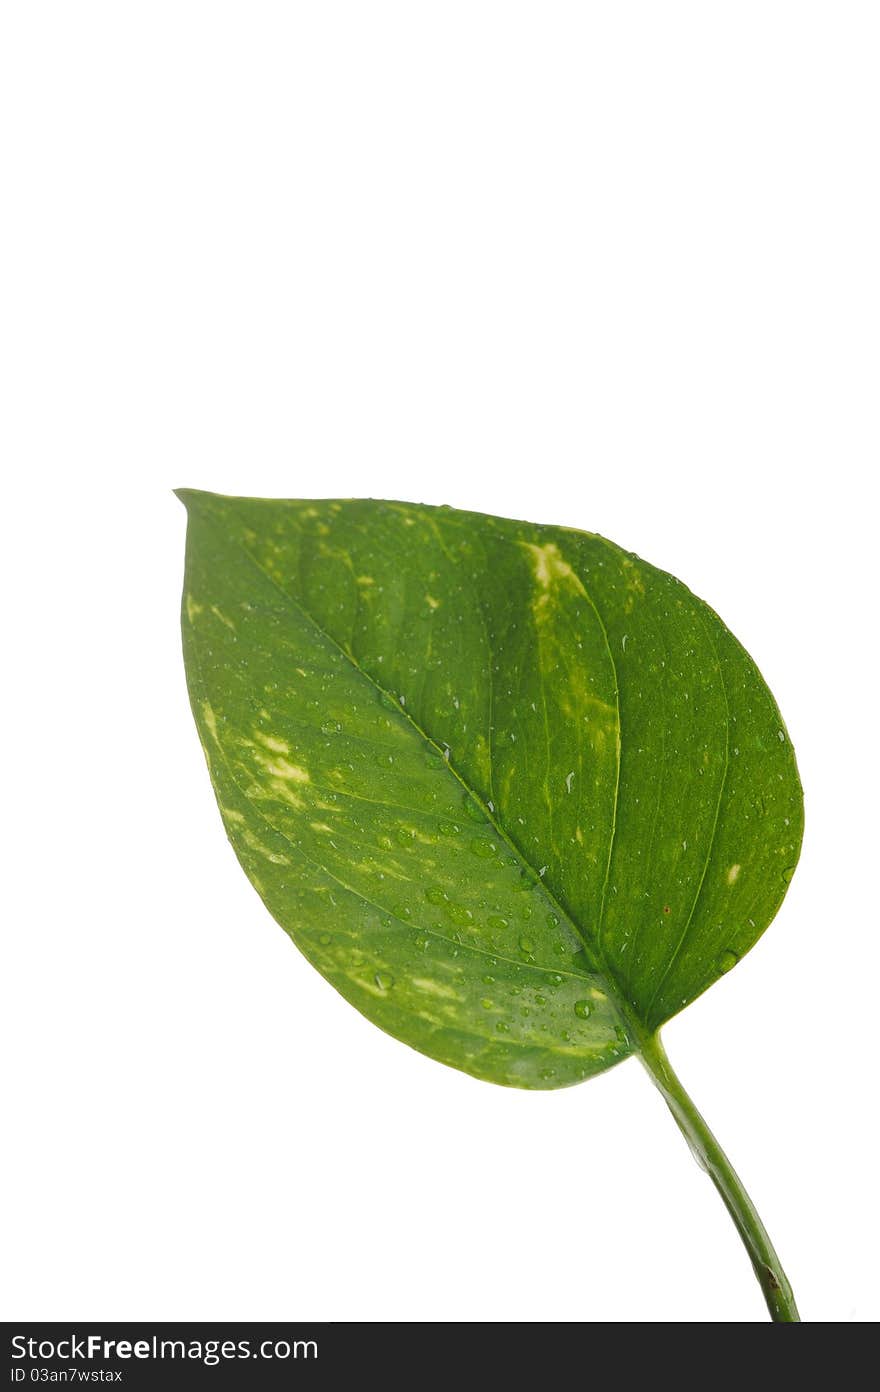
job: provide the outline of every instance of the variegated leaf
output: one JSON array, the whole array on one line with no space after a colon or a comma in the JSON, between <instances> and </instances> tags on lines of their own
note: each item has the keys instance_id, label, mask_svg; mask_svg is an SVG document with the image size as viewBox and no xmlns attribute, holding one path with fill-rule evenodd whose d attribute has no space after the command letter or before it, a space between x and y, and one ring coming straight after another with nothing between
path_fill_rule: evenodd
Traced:
<instances>
[{"instance_id":1,"label":"variegated leaf","mask_svg":"<svg viewBox=\"0 0 880 1392\"><path fill-rule=\"evenodd\" d=\"M626 1056L747 952L776 914L797 860L802 828L802 797L793 752L776 704L751 659L711 609L674 578L597 535L440 508L374 501L265 501L183 491L189 519L182 630L192 704L229 840L267 907L317 969L363 1014L393 1035L436 1059L493 1082L545 1089L578 1082Z\"/></svg>"}]
</instances>

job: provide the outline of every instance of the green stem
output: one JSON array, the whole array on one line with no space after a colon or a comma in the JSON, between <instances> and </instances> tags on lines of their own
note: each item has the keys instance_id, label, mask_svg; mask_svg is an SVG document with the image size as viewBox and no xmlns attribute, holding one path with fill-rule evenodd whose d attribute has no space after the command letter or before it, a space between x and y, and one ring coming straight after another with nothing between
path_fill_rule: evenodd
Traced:
<instances>
[{"instance_id":1,"label":"green stem","mask_svg":"<svg viewBox=\"0 0 880 1392\"><path fill-rule=\"evenodd\" d=\"M721 1147L670 1065L658 1033L642 1041L640 1055L643 1063L665 1100L698 1163L708 1174L720 1194L745 1246L774 1322L800 1322L793 1292L778 1256L750 1197Z\"/></svg>"}]
</instances>

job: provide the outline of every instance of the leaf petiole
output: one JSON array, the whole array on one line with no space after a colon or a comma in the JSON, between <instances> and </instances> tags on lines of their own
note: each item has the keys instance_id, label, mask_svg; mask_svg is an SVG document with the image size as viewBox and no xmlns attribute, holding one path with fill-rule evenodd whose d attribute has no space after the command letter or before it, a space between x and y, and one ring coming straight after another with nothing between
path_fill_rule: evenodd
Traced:
<instances>
[{"instance_id":1,"label":"leaf petiole","mask_svg":"<svg viewBox=\"0 0 880 1392\"><path fill-rule=\"evenodd\" d=\"M708 1174L719 1193L747 1250L773 1322L799 1322L800 1318L792 1289L778 1256L756 1209L731 1163L673 1069L657 1032L640 1042L640 1059L663 1097L699 1165Z\"/></svg>"}]
</instances>

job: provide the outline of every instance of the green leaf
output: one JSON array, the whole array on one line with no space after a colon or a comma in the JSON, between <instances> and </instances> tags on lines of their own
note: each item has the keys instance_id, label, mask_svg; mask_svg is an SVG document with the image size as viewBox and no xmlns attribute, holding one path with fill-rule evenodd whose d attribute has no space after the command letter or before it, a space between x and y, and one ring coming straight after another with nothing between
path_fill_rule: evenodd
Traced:
<instances>
[{"instance_id":1,"label":"green leaf","mask_svg":"<svg viewBox=\"0 0 880 1392\"><path fill-rule=\"evenodd\" d=\"M597 535L441 508L375 501L267 501L182 491L189 516L183 622L185 659L192 704L227 833L246 872L270 911L316 968L372 1022L423 1053L492 1083L551 1089L578 1082L625 1058L739 960L765 930L782 901L800 851L802 796L792 747L775 702L751 659L710 608L674 578Z\"/></svg>"}]
</instances>

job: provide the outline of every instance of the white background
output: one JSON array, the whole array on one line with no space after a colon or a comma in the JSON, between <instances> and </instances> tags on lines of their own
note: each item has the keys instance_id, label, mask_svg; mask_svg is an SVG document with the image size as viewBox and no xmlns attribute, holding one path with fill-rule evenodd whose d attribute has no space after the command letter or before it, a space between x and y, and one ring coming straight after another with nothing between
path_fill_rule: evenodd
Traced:
<instances>
[{"instance_id":1,"label":"white background","mask_svg":"<svg viewBox=\"0 0 880 1392\"><path fill-rule=\"evenodd\" d=\"M878 978L876 593L880 19L873 3L535 3L5 3L0 34L5 728L4 1173L5 1318L761 1320L763 1303L730 1223L636 1061L579 1088L537 1096L484 1085L423 1058L368 1025L301 959L258 901L225 842L188 708L177 633L185 518L172 486L280 496L382 496L451 504L598 530L677 574L714 605L755 655L782 707L800 759L809 820L802 862L777 921L750 957L666 1030L667 1049L750 1185L810 1320L877 1319L876 983Z\"/></svg>"}]
</instances>

